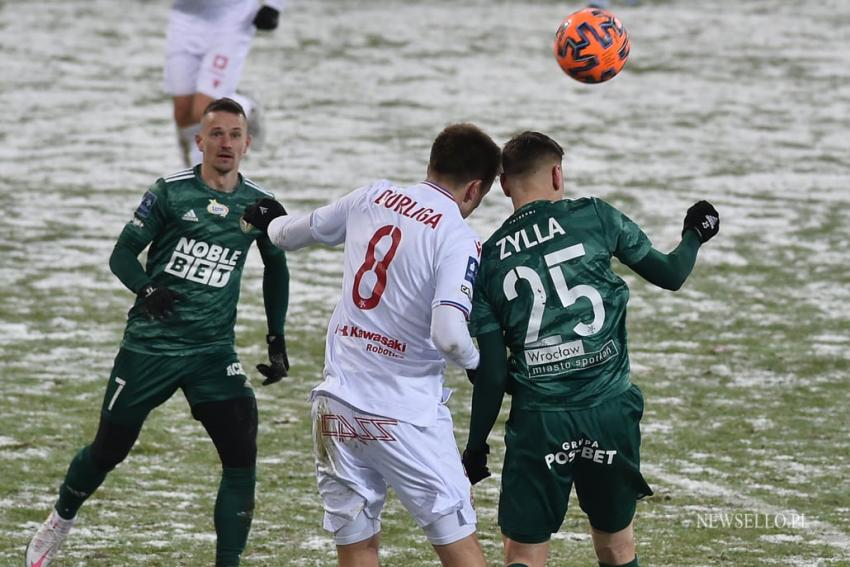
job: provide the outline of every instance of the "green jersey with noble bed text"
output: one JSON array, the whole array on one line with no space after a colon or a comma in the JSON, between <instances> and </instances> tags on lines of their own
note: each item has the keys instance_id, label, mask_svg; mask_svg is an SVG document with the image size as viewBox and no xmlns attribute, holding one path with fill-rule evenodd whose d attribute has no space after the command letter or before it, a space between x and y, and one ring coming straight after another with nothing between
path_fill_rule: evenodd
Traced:
<instances>
[{"instance_id":1,"label":"green jersey with noble bed text","mask_svg":"<svg viewBox=\"0 0 850 567\"><path fill-rule=\"evenodd\" d=\"M271 195L249 179L241 175L236 189L230 193L216 191L205 184L200 177L200 165L192 169L188 169L160 179L146 192L132 219L121 232L118 242L140 252L150 242L145 271L155 286L167 288L184 296L175 305L174 315L165 320L149 320L143 309L141 300L137 300L129 312L122 348L142 353L183 355L234 350L234 331L242 271L251 243L257 240L264 254L281 254L261 232L251 226L247 232L239 224L245 208L260 198Z\"/></svg>"},{"instance_id":2,"label":"green jersey with noble bed text","mask_svg":"<svg viewBox=\"0 0 850 567\"><path fill-rule=\"evenodd\" d=\"M532 202L517 210L483 246L481 270L476 282L470 326L474 336L502 330L509 350L509 389L513 394L512 408L535 410L559 410L591 407L625 391L629 386L629 366L626 341L626 309L629 293L627 285L611 268L611 257L615 256L628 266L640 261L652 247L649 239L635 223L608 203L594 197L574 200Z\"/></svg>"}]
</instances>

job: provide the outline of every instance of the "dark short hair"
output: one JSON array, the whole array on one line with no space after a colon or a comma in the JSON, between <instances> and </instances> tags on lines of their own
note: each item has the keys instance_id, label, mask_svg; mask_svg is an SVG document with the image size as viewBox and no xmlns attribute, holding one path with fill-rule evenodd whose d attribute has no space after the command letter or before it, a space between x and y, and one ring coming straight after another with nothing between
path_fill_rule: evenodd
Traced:
<instances>
[{"instance_id":1,"label":"dark short hair","mask_svg":"<svg viewBox=\"0 0 850 567\"><path fill-rule=\"evenodd\" d=\"M226 112L241 116L247 120L247 118L243 108L240 104L231 98L224 97L215 100L208 104L204 110L202 116L204 116L212 112Z\"/></svg>"},{"instance_id":2,"label":"dark short hair","mask_svg":"<svg viewBox=\"0 0 850 567\"><path fill-rule=\"evenodd\" d=\"M482 185L490 187L499 171L501 153L497 144L478 127L470 123L460 123L447 126L435 139L430 152L429 169L439 175L448 177L458 183L464 183L480 178Z\"/></svg>"},{"instance_id":3,"label":"dark short hair","mask_svg":"<svg viewBox=\"0 0 850 567\"><path fill-rule=\"evenodd\" d=\"M507 176L517 176L532 173L543 160L561 161L564 152L561 146L551 138L541 133L533 131L525 131L511 138L505 145L502 151L502 162L503 174Z\"/></svg>"}]
</instances>

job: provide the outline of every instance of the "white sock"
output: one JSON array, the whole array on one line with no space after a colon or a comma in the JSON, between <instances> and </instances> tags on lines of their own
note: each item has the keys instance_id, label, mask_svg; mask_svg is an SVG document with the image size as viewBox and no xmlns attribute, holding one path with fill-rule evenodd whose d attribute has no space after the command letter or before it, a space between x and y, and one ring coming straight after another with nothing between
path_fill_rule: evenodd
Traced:
<instances>
[{"instance_id":1,"label":"white sock","mask_svg":"<svg viewBox=\"0 0 850 567\"><path fill-rule=\"evenodd\" d=\"M57 511L53 510L50 517L50 521L56 526L65 531L71 527L75 522L75 518L67 519L61 517Z\"/></svg>"},{"instance_id":2,"label":"white sock","mask_svg":"<svg viewBox=\"0 0 850 567\"><path fill-rule=\"evenodd\" d=\"M178 128L178 144L184 164L188 167L194 166L202 161L202 153L197 147L195 140L195 134L199 133L200 129L200 123L181 128Z\"/></svg>"}]
</instances>

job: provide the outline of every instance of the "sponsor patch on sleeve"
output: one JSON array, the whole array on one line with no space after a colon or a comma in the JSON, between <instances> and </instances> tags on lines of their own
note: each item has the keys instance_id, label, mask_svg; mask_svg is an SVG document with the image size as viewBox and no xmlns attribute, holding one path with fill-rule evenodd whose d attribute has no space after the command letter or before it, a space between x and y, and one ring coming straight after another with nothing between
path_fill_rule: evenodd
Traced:
<instances>
[{"instance_id":1,"label":"sponsor patch on sleeve","mask_svg":"<svg viewBox=\"0 0 850 567\"><path fill-rule=\"evenodd\" d=\"M134 215L140 219L144 219L148 217L158 197L151 191L147 191L143 197L141 202L135 212Z\"/></svg>"},{"instance_id":2,"label":"sponsor patch on sleeve","mask_svg":"<svg viewBox=\"0 0 850 567\"><path fill-rule=\"evenodd\" d=\"M477 274L478 273L479 265L477 258L470 256L468 262L466 269L465 278L470 284L474 285Z\"/></svg>"},{"instance_id":3,"label":"sponsor patch on sleeve","mask_svg":"<svg viewBox=\"0 0 850 567\"><path fill-rule=\"evenodd\" d=\"M473 298L473 292L471 287L464 284L462 284L460 288L461 292L468 297L471 302Z\"/></svg>"}]
</instances>

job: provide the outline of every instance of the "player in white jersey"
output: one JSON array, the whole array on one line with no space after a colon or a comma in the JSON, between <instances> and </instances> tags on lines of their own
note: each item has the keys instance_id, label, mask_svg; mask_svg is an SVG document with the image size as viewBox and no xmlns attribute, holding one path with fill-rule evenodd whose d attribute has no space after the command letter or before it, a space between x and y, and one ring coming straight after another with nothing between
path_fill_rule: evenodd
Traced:
<instances>
[{"instance_id":1,"label":"player in white jersey","mask_svg":"<svg viewBox=\"0 0 850 567\"><path fill-rule=\"evenodd\" d=\"M284 0L265 0L262 6L255 0L173 0L167 34L164 76L166 92L173 97L174 119L177 127L180 150L186 167L200 163L202 156L196 141L203 110L214 100L224 97L232 98L241 104L247 116L254 149L259 149L257 142L262 140L262 133L259 129L259 107L254 99L236 92L244 63L256 30L272 30L277 27Z\"/></svg>"},{"instance_id":2,"label":"player in white jersey","mask_svg":"<svg viewBox=\"0 0 850 567\"><path fill-rule=\"evenodd\" d=\"M473 124L447 126L433 143L425 182L402 188L385 181L375 182L307 215L286 216L275 201L263 200L245 210L245 221L268 233L273 243L287 251L311 244L345 245L342 296L332 316L327 335L324 381L312 391L314 443L319 491L325 508L324 527L334 533L340 566L377 566L380 516L389 485L428 537L444 566L475 567L486 565L475 534L475 515L471 505L470 484L463 470L453 434L452 419L446 404L451 391L443 387L446 359L461 367L474 370L480 358L466 327L480 255L480 240L463 220L479 205L498 172L501 154L495 143Z\"/></svg>"}]
</instances>

